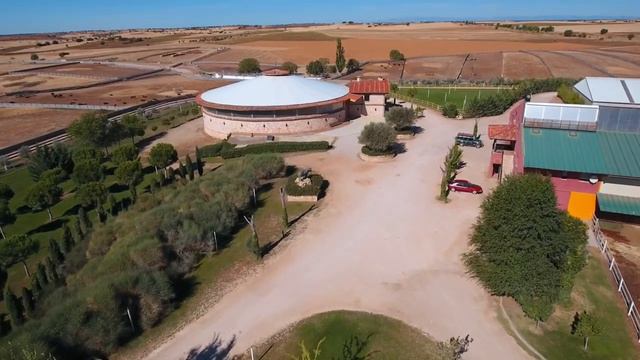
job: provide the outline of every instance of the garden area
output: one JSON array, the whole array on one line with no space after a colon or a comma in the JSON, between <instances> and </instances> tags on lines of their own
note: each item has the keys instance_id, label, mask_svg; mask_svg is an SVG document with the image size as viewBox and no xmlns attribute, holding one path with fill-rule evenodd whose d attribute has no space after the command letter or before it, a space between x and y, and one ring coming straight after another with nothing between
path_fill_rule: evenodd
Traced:
<instances>
[{"instance_id":1,"label":"garden area","mask_svg":"<svg viewBox=\"0 0 640 360\"><path fill-rule=\"evenodd\" d=\"M289 358L302 360L321 359L449 359L460 359L453 354L461 354L467 351L472 339L468 342L463 338L454 338L447 342L439 343L422 332L400 321L380 315L350 311L333 311L312 316L297 323L254 348L254 357L265 360ZM246 354L242 359L251 359Z\"/></svg>"},{"instance_id":2,"label":"garden area","mask_svg":"<svg viewBox=\"0 0 640 360\"><path fill-rule=\"evenodd\" d=\"M232 281L243 269L254 265L288 234L289 227L313 207L310 203L285 203L281 193L294 169L287 168L278 152L328 149L328 144L287 143L265 148L236 151L226 159L217 157L221 165L210 172L204 172L204 155L196 147L194 160L188 154L181 160L171 144L159 143L152 147L148 158L140 159L137 138L144 140L148 123L138 116L126 116L119 122L110 122L101 114L89 113L68 128L74 142L38 148L32 154L24 154L25 163L0 175L0 210L3 239L0 243L0 264L4 291L0 311L0 356L25 360L30 352L48 355L64 354L66 359L109 355L135 339L144 344L148 330L156 335L171 332L182 322L195 315L198 304L215 299L222 281Z\"/></svg>"}]
</instances>

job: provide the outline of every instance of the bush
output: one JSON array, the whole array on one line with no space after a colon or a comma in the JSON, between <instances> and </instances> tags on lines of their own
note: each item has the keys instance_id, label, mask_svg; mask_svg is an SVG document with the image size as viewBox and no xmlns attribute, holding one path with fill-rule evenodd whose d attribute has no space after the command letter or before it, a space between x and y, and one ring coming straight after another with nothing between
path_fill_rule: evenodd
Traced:
<instances>
[{"instance_id":1,"label":"bush","mask_svg":"<svg viewBox=\"0 0 640 360\"><path fill-rule=\"evenodd\" d=\"M584 100L580 96L579 94L575 92L572 88L564 84L559 87L557 91L557 95L564 103L569 104L584 104Z\"/></svg>"},{"instance_id":2,"label":"bush","mask_svg":"<svg viewBox=\"0 0 640 360\"><path fill-rule=\"evenodd\" d=\"M311 184L303 187L298 186L296 182L296 178L298 178L298 174L290 176L285 187L286 195L295 196L318 196L322 192L324 184L324 180L322 176L318 174L313 174L309 176L310 181L311 179Z\"/></svg>"},{"instance_id":3,"label":"bush","mask_svg":"<svg viewBox=\"0 0 640 360\"><path fill-rule=\"evenodd\" d=\"M225 159L234 158L250 154L275 153L284 153L291 152L310 151L327 150L330 148L330 144L326 141L313 141L311 142L275 142L256 144L252 144L242 147L225 150L220 152L220 156Z\"/></svg>"},{"instance_id":4,"label":"bush","mask_svg":"<svg viewBox=\"0 0 640 360\"><path fill-rule=\"evenodd\" d=\"M259 73L261 72L260 65L259 61L257 59L253 58L246 58L241 60L238 66L238 73L243 74L252 74Z\"/></svg>"},{"instance_id":5,"label":"bush","mask_svg":"<svg viewBox=\"0 0 640 360\"><path fill-rule=\"evenodd\" d=\"M600 30L600 34L603 35L608 33L608 29L604 28Z\"/></svg>"},{"instance_id":6,"label":"bush","mask_svg":"<svg viewBox=\"0 0 640 360\"><path fill-rule=\"evenodd\" d=\"M322 75L326 72L326 68L323 62L319 60L313 60L315 61L311 61L306 67L306 70L308 74L317 76Z\"/></svg>"},{"instance_id":7,"label":"bush","mask_svg":"<svg viewBox=\"0 0 640 360\"><path fill-rule=\"evenodd\" d=\"M566 37L570 37L574 36L574 32L572 30L568 29L569 30L565 30L563 34Z\"/></svg>"},{"instance_id":8,"label":"bush","mask_svg":"<svg viewBox=\"0 0 640 360\"><path fill-rule=\"evenodd\" d=\"M442 112L445 117L452 118L456 118L459 114L459 112L456 104L452 103L448 103L443 106L442 111Z\"/></svg>"},{"instance_id":9,"label":"bush","mask_svg":"<svg viewBox=\"0 0 640 360\"><path fill-rule=\"evenodd\" d=\"M202 157L214 157L219 156L221 152L226 151L233 149L237 145L232 144L225 140L214 144L206 145L199 149L200 153Z\"/></svg>"},{"instance_id":10,"label":"bush","mask_svg":"<svg viewBox=\"0 0 640 360\"><path fill-rule=\"evenodd\" d=\"M390 60L395 61L404 61L405 59L405 58L404 54L399 51L395 49L394 49L390 51L389 56Z\"/></svg>"},{"instance_id":11,"label":"bush","mask_svg":"<svg viewBox=\"0 0 640 360\"><path fill-rule=\"evenodd\" d=\"M280 69L285 70L289 72L289 74L293 74L297 73L298 69L298 67L295 63L288 61L286 62L284 62L280 67Z\"/></svg>"},{"instance_id":12,"label":"bush","mask_svg":"<svg viewBox=\"0 0 640 360\"><path fill-rule=\"evenodd\" d=\"M395 142L396 133L391 126L385 123L374 122L366 125L363 129L358 139L360 144L364 144L363 153L369 155L376 152L379 155L392 153L391 147ZM365 153L369 151L369 154Z\"/></svg>"}]
</instances>

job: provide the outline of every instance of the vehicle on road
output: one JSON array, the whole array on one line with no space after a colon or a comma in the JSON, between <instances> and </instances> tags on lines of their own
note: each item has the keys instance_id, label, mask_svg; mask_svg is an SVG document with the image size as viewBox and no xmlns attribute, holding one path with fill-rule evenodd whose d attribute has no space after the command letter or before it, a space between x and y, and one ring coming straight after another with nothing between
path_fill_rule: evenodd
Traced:
<instances>
[{"instance_id":1,"label":"vehicle on road","mask_svg":"<svg viewBox=\"0 0 640 360\"><path fill-rule=\"evenodd\" d=\"M464 146L472 146L478 148L482 148L483 144L482 140L477 136L474 137L473 134L463 133L458 133L455 138L455 142L457 145Z\"/></svg>"},{"instance_id":2,"label":"vehicle on road","mask_svg":"<svg viewBox=\"0 0 640 360\"><path fill-rule=\"evenodd\" d=\"M449 190L453 192L464 192L476 194L480 194L484 191L481 186L472 183L467 180L457 179L448 184Z\"/></svg>"}]
</instances>

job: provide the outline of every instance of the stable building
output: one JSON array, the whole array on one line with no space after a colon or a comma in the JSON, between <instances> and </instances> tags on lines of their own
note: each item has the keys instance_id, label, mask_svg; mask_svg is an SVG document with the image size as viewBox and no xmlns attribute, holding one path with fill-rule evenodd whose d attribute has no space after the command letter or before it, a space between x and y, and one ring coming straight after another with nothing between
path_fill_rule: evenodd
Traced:
<instances>
[{"instance_id":1,"label":"stable building","mask_svg":"<svg viewBox=\"0 0 640 360\"><path fill-rule=\"evenodd\" d=\"M639 79L623 79L587 78L576 84L575 89L585 97L586 105L539 103L521 103L512 110L509 125L490 125L489 133L494 142L491 160L491 173L502 176L507 168L513 173L534 172L549 176L554 185L559 207L586 221L596 214L600 217L636 222L640 222L640 85Z\"/></svg>"}]
</instances>

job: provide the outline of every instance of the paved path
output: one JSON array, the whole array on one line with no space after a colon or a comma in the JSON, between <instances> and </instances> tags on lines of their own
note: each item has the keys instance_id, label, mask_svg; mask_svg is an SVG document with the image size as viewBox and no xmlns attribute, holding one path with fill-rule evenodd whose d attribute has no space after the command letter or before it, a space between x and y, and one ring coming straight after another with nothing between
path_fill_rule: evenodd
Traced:
<instances>
[{"instance_id":1,"label":"paved path","mask_svg":"<svg viewBox=\"0 0 640 360\"><path fill-rule=\"evenodd\" d=\"M182 359L189 350L208 344L215 335L224 341L235 337L234 353L243 352L251 345L268 337L289 324L319 312L341 309L370 311L397 318L419 328L440 340L470 334L474 339L467 359L523 359L529 357L507 333L497 319L498 306L477 283L467 276L460 257L467 247L468 236L484 195L452 194L453 201L446 205L436 201L442 160L457 131L472 131L473 120L449 120L427 110L427 116L419 121L425 132L406 142L407 152L388 163L372 164L358 160L357 136L367 119L362 119L324 134L336 137L335 149L328 152L289 157L286 161L301 166L309 166L323 174L332 184L319 210L300 222L295 233L278 253L266 260L263 269L225 296L204 316L190 324L149 355L147 359ZM495 180L487 177L490 145L482 149L465 148L464 160L468 162L460 177L479 183L487 190L495 186ZM487 123L506 122L505 115L480 121L480 132L486 134Z\"/></svg>"}]
</instances>

